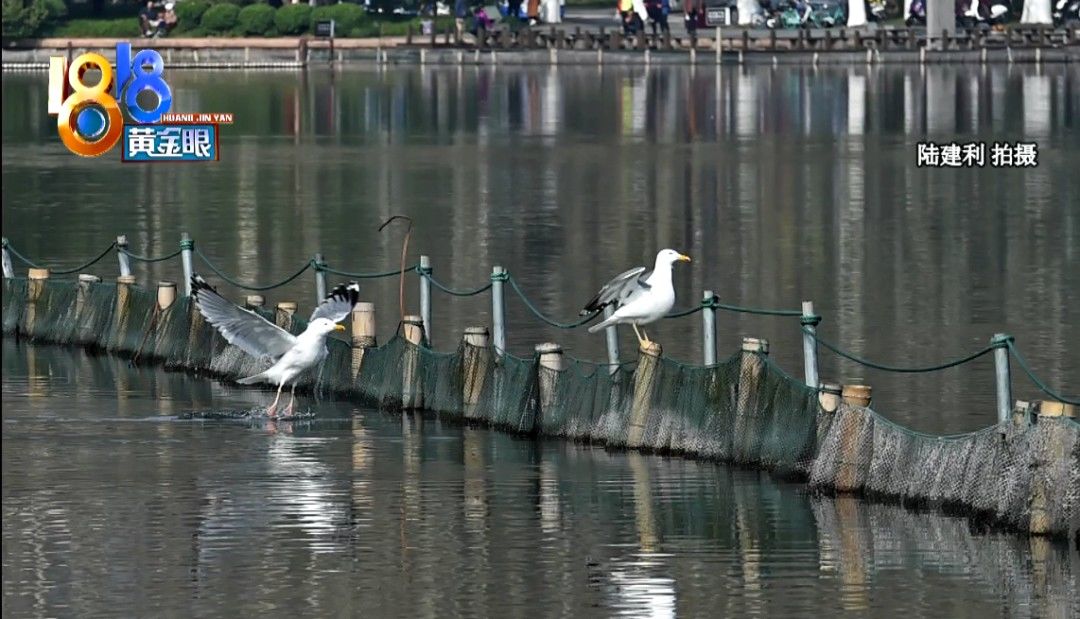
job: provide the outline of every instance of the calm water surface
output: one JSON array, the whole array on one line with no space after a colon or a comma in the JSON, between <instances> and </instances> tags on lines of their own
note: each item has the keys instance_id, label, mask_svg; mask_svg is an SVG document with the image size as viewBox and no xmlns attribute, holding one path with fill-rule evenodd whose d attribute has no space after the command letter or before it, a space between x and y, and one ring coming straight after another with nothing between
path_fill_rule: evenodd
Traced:
<instances>
[{"instance_id":1,"label":"calm water surface","mask_svg":"<svg viewBox=\"0 0 1080 619\"><path fill-rule=\"evenodd\" d=\"M124 232L138 254L168 254L187 230L220 268L254 284L281 280L319 251L338 269L375 272L396 266L401 236L375 230L389 214L409 214L416 220L410 254L431 254L439 280L459 288L480 285L497 263L509 268L540 308L566 321L606 278L670 245L695 257L675 277L681 307L711 288L727 303L789 309L810 298L825 317L820 333L860 355L898 365L923 365L981 348L997 330L1012 333L1044 380L1069 393L1080 383L1080 68L1017 67L658 69L398 68L390 72L170 72L177 111L234 111L238 123L223 130L221 162L209 165L121 165L117 156L82 161L64 151L47 114L44 75L3 75L3 233L31 257L74 266ZM291 426L174 420L177 413L244 410L266 403L266 396L52 348L18 348L5 340L3 385L4 615L368 614L401 616L618 614L765 615L1076 616L1078 553L1033 541L970 534L961 520L805 496L801 487L709 464L628 455L558 443L532 443L423 418L402 419L333 402L307 403L319 418ZM822 376L874 385L875 408L910 428L961 433L995 420L990 359L931 375L890 375L839 361L823 350ZM1040 165L1027 169L917 169L916 142L1037 141ZM798 324L788 319L721 313L718 322L721 356L735 350L742 336L767 337L781 365L801 376ZM560 340L576 357L603 358L603 338L545 327L509 298L510 348L523 355L541 341ZM449 350L466 326L489 322L489 298L455 299L435 295L433 344ZM700 317L656 325L650 332L677 359L700 361ZM365 298L377 302L382 340L396 327L397 281L365 283ZM310 304L315 282L307 274L268 298ZM179 278L174 261L135 270L144 282ZM1016 397L1037 395L1018 375ZM115 277L112 258L90 270ZM414 282L408 281L409 305L418 305Z\"/></svg>"},{"instance_id":2,"label":"calm water surface","mask_svg":"<svg viewBox=\"0 0 1080 619\"><path fill-rule=\"evenodd\" d=\"M802 485L774 482L767 475L700 462L618 453L561 442L533 442L424 417L393 415L333 402L303 403L319 415L311 422L178 421L184 413L241 412L264 402L267 395L53 347L18 346L3 341L3 604L5 616L423 616L793 616L1074 617L1079 610L1080 553L1061 544L969 532L966 521L855 501L809 497Z\"/></svg>"}]
</instances>

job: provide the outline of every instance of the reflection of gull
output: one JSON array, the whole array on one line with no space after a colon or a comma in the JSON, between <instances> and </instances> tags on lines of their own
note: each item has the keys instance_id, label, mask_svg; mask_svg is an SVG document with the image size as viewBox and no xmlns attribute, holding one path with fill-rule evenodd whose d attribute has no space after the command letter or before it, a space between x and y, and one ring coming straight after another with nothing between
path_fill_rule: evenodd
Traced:
<instances>
[{"instance_id":1,"label":"reflection of gull","mask_svg":"<svg viewBox=\"0 0 1080 619\"><path fill-rule=\"evenodd\" d=\"M278 385L277 395L266 413L274 417L283 386L292 381L292 394L285 414L291 414L294 407L296 379L302 372L318 365L328 354L325 343L326 336L336 330L345 330L338 323L349 315L359 296L359 288L355 282L335 288L312 313L307 329L297 337L253 312L239 307L223 298L197 274L192 279L192 294L200 311L207 321L214 325L226 340L252 356L271 361L273 365L264 372L237 381L241 384L267 382Z\"/></svg>"}]
</instances>

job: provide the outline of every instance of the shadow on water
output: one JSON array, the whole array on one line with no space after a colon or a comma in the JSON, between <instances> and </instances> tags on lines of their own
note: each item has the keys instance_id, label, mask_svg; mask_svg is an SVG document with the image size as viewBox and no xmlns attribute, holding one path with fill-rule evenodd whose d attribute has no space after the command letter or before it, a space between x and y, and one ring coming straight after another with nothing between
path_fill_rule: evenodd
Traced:
<instances>
[{"instance_id":1,"label":"shadow on water","mask_svg":"<svg viewBox=\"0 0 1080 619\"><path fill-rule=\"evenodd\" d=\"M766 474L684 459L617 453L563 442L523 440L418 414L388 414L330 400L304 403L317 417L301 423L237 423L235 419L194 422L178 419L189 414L238 414L264 405L268 395L55 347L19 345L3 340L3 545L5 617L72 613L81 616L191 614L307 613L316 615L455 616L619 614L629 616L913 615L948 617L1071 617L1080 612L1080 552L1063 544L971 531L965 520L843 498L809 496L802 485L776 481Z\"/></svg>"}]
</instances>

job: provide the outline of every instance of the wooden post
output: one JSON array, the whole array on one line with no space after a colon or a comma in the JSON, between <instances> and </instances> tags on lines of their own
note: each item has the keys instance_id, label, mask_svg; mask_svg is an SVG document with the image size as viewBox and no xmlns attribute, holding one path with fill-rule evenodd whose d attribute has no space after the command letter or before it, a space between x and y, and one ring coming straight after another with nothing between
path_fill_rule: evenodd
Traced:
<instances>
[{"instance_id":1,"label":"wooden post","mask_svg":"<svg viewBox=\"0 0 1080 619\"><path fill-rule=\"evenodd\" d=\"M316 298L315 302L316 306L322 302L326 298L327 292L324 256L320 253L315 253L313 263L315 275L315 288Z\"/></svg>"},{"instance_id":2,"label":"wooden post","mask_svg":"<svg viewBox=\"0 0 1080 619\"><path fill-rule=\"evenodd\" d=\"M1052 516L1047 507L1048 501L1057 500L1063 490L1058 484L1069 483L1063 479L1054 480L1045 470L1067 460L1069 450L1066 445L1066 433L1058 432L1045 435L1047 439L1033 444L1035 452L1032 456L1033 472L1030 505L1029 533L1036 535L1046 535L1054 532ZM1040 422L1046 418L1061 417L1067 414L1075 418L1077 408L1059 402L1046 400L1037 402L1036 422Z\"/></svg>"},{"instance_id":3,"label":"wooden post","mask_svg":"<svg viewBox=\"0 0 1080 619\"><path fill-rule=\"evenodd\" d=\"M618 339L617 326L613 325L605 328L605 333L607 349L607 354L609 366L609 373L614 374L618 369L620 355ZM614 312L614 308L610 305L604 307L603 314L605 320L609 318Z\"/></svg>"},{"instance_id":4,"label":"wooden post","mask_svg":"<svg viewBox=\"0 0 1080 619\"><path fill-rule=\"evenodd\" d=\"M702 311L703 323L703 364L708 366L716 364L716 354L717 350L716 339L716 328L715 324L716 316L716 312L713 302L716 297L712 290L705 290L703 293L703 307Z\"/></svg>"},{"instance_id":5,"label":"wooden post","mask_svg":"<svg viewBox=\"0 0 1080 619\"><path fill-rule=\"evenodd\" d=\"M827 413L833 413L838 409L842 399L842 386L837 383L831 383L821 382L820 389L818 397L820 408Z\"/></svg>"},{"instance_id":6,"label":"wooden post","mask_svg":"<svg viewBox=\"0 0 1080 619\"><path fill-rule=\"evenodd\" d=\"M744 337L742 341L740 367L733 434L733 451L731 455L737 462L754 463L758 461L762 421L757 414L760 381L765 369L764 356L769 353L768 340L758 338Z\"/></svg>"},{"instance_id":7,"label":"wooden post","mask_svg":"<svg viewBox=\"0 0 1080 619\"><path fill-rule=\"evenodd\" d=\"M821 317L814 313L813 303L809 301L802 301L802 315L800 322L803 331L802 335L804 356L804 377L806 385L812 387L817 387L819 383L817 360L816 326L820 323Z\"/></svg>"},{"instance_id":8,"label":"wooden post","mask_svg":"<svg viewBox=\"0 0 1080 619\"><path fill-rule=\"evenodd\" d=\"M722 36L721 27L717 26L715 29L715 64L721 64L722 46Z\"/></svg>"},{"instance_id":9,"label":"wooden post","mask_svg":"<svg viewBox=\"0 0 1080 619\"><path fill-rule=\"evenodd\" d=\"M358 302L354 307L351 313L351 324L352 374L355 379L361 369L366 349L377 347L375 324L375 308L373 303L367 302Z\"/></svg>"},{"instance_id":10,"label":"wooden post","mask_svg":"<svg viewBox=\"0 0 1080 619\"><path fill-rule=\"evenodd\" d=\"M505 269L501 266L494 266L491 277L492 285L492 315L493 343L496 354L501 356L506 347L505 319L504 314L504 282L508 277Z\"/></svg>"},{"instance_id":11,"label":"wooden post","mask_svg":"<svg viewBox=\"0 0 1080 619\"><path fill-rule=\"evenodd\" d=\"M8 248L9 242L7 238L3 236L2 243L2 261L3 277L6 279L11 279L15 277L13 266Z\"/></svg>"},{"instance_id":12,"label":"wooden post","mask_svg":"<svg viewBox=\"0 0 1080 619\"><path fill-rule=\"evenodd\" d=\"M996 346L995 353L995 365L998 419L999 423L1006 421L1009 417L1012 400L1011 393L1011 382L1009 362L1009 352L1008 343L1013 339L1005 333L996 333L991 340L991 345Z\"/></svg>"},{"instance_id":13,"label":"wooden post","mask_svg":"<svg viewBox=\"0 0 1080 619\"><path fill-rule=\"evenodd\" d=\"M1012 421L1015 426L1022 427L1030 426L1034 420L1033 418L1037 409L1036 403L1027 401L1017 400L1014 404L1012 411Z\"/></svg>"},{"instance_id":14,"label":"wooden post","mask_svg":"<svg viewBox=\"0 0 1080 619\"><path fill-rule=\"evenodd\" d=\"M419 284L420 314L424 327L424 334L427 342L427 346L431 347L432 336L431 329L431 287L430 278L432 273L431 260L429 256L425 255L421 255L419 265Z\"/></svg>"},{"instance_id":15,"label":"wooden post","mask_svg":"<svg viewBox=\"0 0 1080 619\"><path fill-rule=\"evenodd\" d=\"M650 410L654 383L656 374L659 367L662 350L661 346L655 342L651 342L639 348L639 363L634 375L632 407L627 437L627 448L639 448L642 444Z\"/></svg>"},{"instance_id":16,"label":"wooden post","mask_svg":"<svg viewBox=\"0 0 1080 619\"><path fill-rule=\"evenodd\" d=\"M405 315L402 325L404 337L412 346L408 347L403 363L402 390L402 408L407 409L422 409L424 405L424 396L420 382L419 367L420 362L419 349L423 341L423 325L421 317L417 315Z\"/></svg>"},{"instance_id":17,"label":"wooden post","mask_svg":"<svg viewBox=\"0 0 1080 619\"><path fill-rule=\"evenodd\" d=\"M170 281L159 281L158 285L157 298L158 308L161 310L166 310L175 302L177 291L177 287L175 283Z\"/></svg>"},{"instance_id":18,"label":"wooden post","mask_svg":"<svg viewBox=\"0 0 1080 619\"><path fill-rule=\"evenodd\" d=\"M566 366L562 345L550 342L536 345L535 350L539 358L539 386L540 412L538 418L534 420L534 427L529 430L541 430L542 422L548 411L555 404L556 389L559 373L565 370Z\"/></svg>"},{"instance_id":19,"label":"wooden post","mask_svg":"<svg viewBox=\"0 0 1080 619\"><path fill-rule=\"evenodd\" d=\"M255 294L245 296L245 308L252 310L257 310L261 308L265 305L265 298L263 295Z\"/></svg>"},{"instance_id":20,"label":"wooden post","mask_svg":"<svg viewBox=\"0 0 1080 619\"><path fill-rule=\"evenodd\" d=\"M75 315L76 319L82 316L90 290L91 284L101 283L101 278L95 275L89 274L80 274L78 277L78 284L76 300L76 308Z\"/></svg>"},{"instance_id":21,"label":"wooden post","mask_svg":"<svg viewBox=\"0 0 1080 619\"><path fill-rule=\"evenodd\" d=\"M289 301L282 301L277 303L275 314L275 324L280 327L286 330L290 329L292 325L292 318L297 310L297 303Z\"/></svg>"},{"instance_id":22,"label":"wooden post","mask_svg":"<svg viewBox=\"0 0 1080 619\"><path fill-rule=\"evenodd\" d=\"M1038 416L1043 418L1052 417L1065 417L1077 419L1077 406L1053 400L1042 400L1037 402L1037 412Z\"/></svg>"},{"instance_id":23,"label":"wooden post","mask_svg":"<svg viewBox=\"0 0 1080 619\"><path fill-rule=\"evenodd\" d=\"M49 270L45 268L30 268L28 271L28 301L24 325L27 333L31 335L35 335L34 326L36 322L37 304L43 294L50 275Z\"/></svg>"},{"instance_id":24,"label":"wooden post","mask_svg":"<svg viewBox=\"0 0 1080 619\"><path fill-rule=\"evenodd\" d=\"M119 235L116 240L117 252L119 264L120 276L131 276L130 259L126 252L128 247L128 243L126 235Z\"/></svg>"},{"instance_id":25,"label":"wooden post","mask_svg":"<svg viewBox=\"0 0 1080 619\"><path fill-rule=\"evenodd\" d=\"M130 293L130 289L136 282L135 277L131 275L123 276L117 277L117 293L115 311L114 324L118 333L122 333L126 330L129 318Z\"/></svg>"},{"instance_id":26,"label":"wooden post","mask_svg":"<svg viewBox=\"0 0 1080 619\"><path fill-rule=\"evenodd\" d=\"M486 376L486 371L491 358L490 337L488 328L483 326L465 328L463 339L463 412L466 419L473 419L476 415L476 410L483 388Z\"/></svg>"},{"instance_id":27,"label":"wooden post","mask_svg":"<svg viewBox=\"0 0 1080 619\"><path fill-rule=\"evenodd\" d=\"M186 296L191 296L191 281L194 271L192 254L194 247L194 242L188 233L184 232L181 236L180 246L184 279L184 288Z\"/></svg>"}]
</instances>

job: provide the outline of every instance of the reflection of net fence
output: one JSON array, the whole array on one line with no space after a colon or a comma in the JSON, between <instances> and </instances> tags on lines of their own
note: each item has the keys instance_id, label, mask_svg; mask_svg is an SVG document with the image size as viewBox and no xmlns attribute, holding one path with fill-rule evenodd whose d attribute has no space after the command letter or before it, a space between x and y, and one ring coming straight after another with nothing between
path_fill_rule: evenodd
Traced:
<instances>
[{"instance_id":1,"label":"reflection of net fence","mask_svg":"<svg viewBox=\"0 0 1080 619\"><path fill-rule=\"evenodd\" d=\"M743 352L711 367L696 367L653 356L614 368L573 360L561 372L540 366L539 359L523 359L464 343L450 354L412 345L398 336L381 347L355 350L342 340L329 341L330 357L318 373L301 380L301 387L353 398L385 408L421 408L454 418L485 423L513 432L599 442L613 448L634 448L727 461L808 480L815 490L857 493L966 514L978 521L1033 533L1077 536L1080 528L1080 425L1068 418L1040 418L1036 424L1007 422L966 435L941 437L916 433L894 424L869 409L842 404L833 414L820 409L816 391L789 377L763 354ZM7 279L4 284L3 332L35 340L97 348L142 361L233 380L263 370L259 363L225 342L182 297L160 311L154 294L134 285ZM296 333L305 327L301 318L265 313L266 317Z\"/></svg>"}]
</instances>

